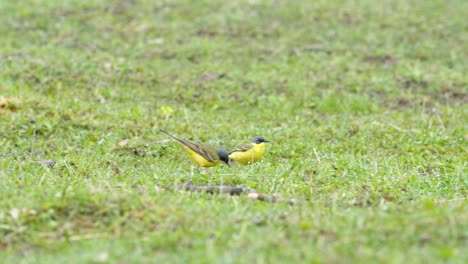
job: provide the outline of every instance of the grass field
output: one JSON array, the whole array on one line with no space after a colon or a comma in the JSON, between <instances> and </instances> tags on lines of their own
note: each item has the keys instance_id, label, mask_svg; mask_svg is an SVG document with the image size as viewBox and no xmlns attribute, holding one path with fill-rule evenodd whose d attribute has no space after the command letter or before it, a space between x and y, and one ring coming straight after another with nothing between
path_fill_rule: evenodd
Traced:
<instances>
[{"instance_id":1,"label":"grass field","mask_svg":"<svg viewBox=\"0 0 468 264\"><path fill-rule=\"evenodd\" d=\"M77 0L63 1L33 0L27 1L0 1L0 254L1 263L149 263L293 263L468 263L468 180L467 171L468 77L468 46L467 1L369 1L223 1ZM272 141L261 161L251 166L217 166L192 175L190 162L180 146L159 132L159 127L182 137L230 149L260 134ZM266 194L299 201L294 205L249 200L246 195L235 196L185 192L170 187L188 181L198 185L224 185L249 187Z\"/></svg>"}]
</instances>

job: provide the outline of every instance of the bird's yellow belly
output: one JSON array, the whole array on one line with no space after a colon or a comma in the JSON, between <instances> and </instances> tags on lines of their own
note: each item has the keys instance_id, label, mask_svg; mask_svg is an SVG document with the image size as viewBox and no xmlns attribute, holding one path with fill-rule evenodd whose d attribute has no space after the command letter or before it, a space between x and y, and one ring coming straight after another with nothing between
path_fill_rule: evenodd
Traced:
<instances>
[{"instance_id":1,"label":"bird's yellow belly","mask_svg":"<svg viewBox=\"0 0 468 264\"><path fill-rule=\"evenodd\" d=\"M183 147L185 151L188 155L192 161L192 162L201 167L211 167L215 166L219 164L219 160L212 162L208 160L199 154L189 148L185 146L183 146Z\"/></svg>"},{"instance_id":2,"label":"bird's yellow belly","mask_svg":"<svg viewBox=\"0 0 468 264\"><path fill-rule=\"evenodd\" d=\"M240 164L245 165L251 164L257 162L262 156L264 152L265 148L265 143L260 143L262 144L254 144L254 146L250 149L246 151L241 152L241 151L234 152L229 155L229 158L235 162Z\"/></svg>"}]
</instances>

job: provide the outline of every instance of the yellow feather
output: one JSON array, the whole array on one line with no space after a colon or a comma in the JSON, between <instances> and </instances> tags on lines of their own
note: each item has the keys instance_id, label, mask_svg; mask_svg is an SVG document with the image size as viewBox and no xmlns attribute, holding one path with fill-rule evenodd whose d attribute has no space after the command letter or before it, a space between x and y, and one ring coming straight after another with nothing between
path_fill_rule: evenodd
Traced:
<instances>
[{"instance_id":1,"label":"yellow feather","mask_svg":"<svg viewBox=\"0 0 468 264\"><path fill-rule=\"evenodd\" d=\"M184 145L182 145L185 151L193 162L199 166L204 167L212 167L218 165L220 161L218 160L212 162L208 160L199 154L188 147Z\"/></svg>"},{"instance_id":2,"label":"yellow feather","mask_svg":"<svg viewBox=\"0 0 468 264\"><path fill-rule=\"evenodd\" d=\"M229 156L230 160L243 165L248 165L256 162L261 159L262 156L265 150L265 142L264 144L263 142L259 144L251 143L252 147L249 150L245 151L236 151L232 152Z\"/></svg>"}]
</instances>

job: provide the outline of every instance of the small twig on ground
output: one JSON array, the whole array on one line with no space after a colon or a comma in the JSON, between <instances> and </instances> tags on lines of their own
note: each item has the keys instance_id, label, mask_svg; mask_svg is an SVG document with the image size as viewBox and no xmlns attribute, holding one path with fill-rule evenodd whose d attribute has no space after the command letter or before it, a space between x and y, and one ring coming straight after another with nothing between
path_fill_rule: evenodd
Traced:
<instances>
[{"instance_id":1,"label":"small twig on ground","mask_svg":"<svg viewBox=\"0 0 468 264\"><path fill-rule=\"evenodd\" d=\"M283 202L288 204L293 205L298 203L298 201L294 199L285 199L281 197L277 196L273 196L264 194L255 193L251 193L247 196L252 200L256 200L270 202L274 203L279 202Z\"/></svg>"},{"instance_id":2,"label":"small twig on ground","mask_svg":"<svg viewBox=\"0 0 468 264\"><path fill-rule=\"evenodd\" d=\"M389 124L390 126L397 130L401 132L408 132L408 131L397 126L392 124Z\"/></svg>"},{"instance_id":3,"label":"small twig on ground","mask_svg":"<svg viewBox=\"0 0 468 264\"><path fill-rule=\"evenodd\" d=\"M433 108L431 109L433 114L437 117L437 119L441 126L443 130L445 130L445 126L443 121L439 113L436 108Z\"/></svg>"},{"instance_id":4,"label":"small twig on ground","mask_svg":"<svg viewBox=\"0 0 468 264\"><path fill-rule=\"evenodd\" d=\"M232 195L239 195L248 192L253 189L247 188L238 187L224 186L225 185L219 186L195 186L191 181L184 183L179 187L187 191L198 192L206 192L211 194L220 193L224 193Z\"/></svg>"},{"instance_id":5,"label":"small twig on ground","mask_svg":"<svg viewBox=\"0 0 468 264\"><path fill-rule=\"evenodd\" d=\"M246 187L230 186L220 185L222 186L196 186L190 181L184 183L177 186L176 189L181 189L186 191L197 192L205 192L211 194L216 194L223 193L231 195L239 195L243 194L247 195L252 200L256 200L274 203L278 202L282 202L287 203L291 205L297 204L299 202L294 199L285 199L281 197L258 193L254 189Z\"/></svg>"},{"instance_id":6,"label":"small twig on ground","mask_svg":"<svg viewBox=\"0 0 468 264\"><path fill-rule=\"evenodd\" d=\"M319 164L321 164L321 161L319 156L315 148L313 148L314 153Z\"/></svg>"}]
</instances>

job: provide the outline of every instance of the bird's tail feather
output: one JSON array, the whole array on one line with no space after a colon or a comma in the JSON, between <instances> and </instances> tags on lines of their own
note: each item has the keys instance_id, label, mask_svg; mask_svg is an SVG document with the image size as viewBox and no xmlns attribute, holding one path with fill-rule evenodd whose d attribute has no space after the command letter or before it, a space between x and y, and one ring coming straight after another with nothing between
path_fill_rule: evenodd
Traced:
<instances>
[{"instance_id":1,"label":"bird's tail feather","mask_svg":"<svg viewBox=\"0 0 468 264\"><path fill-rule=\"evenodd\" d=\"M169 133L162 129L158 129L161 130L159 131L167 135L177 141L181 143L182 143L182 140L177 138Z\"/></svg>"}]
</instances>

